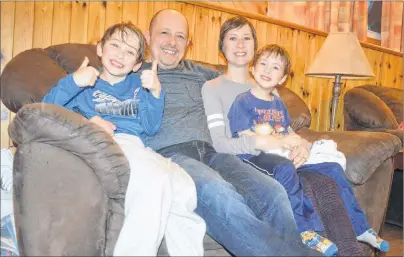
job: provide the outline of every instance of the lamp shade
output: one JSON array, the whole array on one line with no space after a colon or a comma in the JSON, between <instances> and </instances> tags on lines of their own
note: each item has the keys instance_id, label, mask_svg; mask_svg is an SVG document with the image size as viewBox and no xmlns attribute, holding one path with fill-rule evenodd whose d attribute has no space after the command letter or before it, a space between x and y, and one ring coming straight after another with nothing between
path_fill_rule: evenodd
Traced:
<instances>
[{"instance_id":1,"label":"lamp shade","mask_svg":"<svg viewBox=\"0 0 404 257\"><path fill-rule=\"evenodd\" d=\"M374 77L374 74L355 34L351 32L331 32L327 37L321 48L317 54L311 66L305 74L305 75L309 76L327 78L333 78L337 75L341 75L342 77L352 79L360 79Z\"/></svg>"}]
</instances>

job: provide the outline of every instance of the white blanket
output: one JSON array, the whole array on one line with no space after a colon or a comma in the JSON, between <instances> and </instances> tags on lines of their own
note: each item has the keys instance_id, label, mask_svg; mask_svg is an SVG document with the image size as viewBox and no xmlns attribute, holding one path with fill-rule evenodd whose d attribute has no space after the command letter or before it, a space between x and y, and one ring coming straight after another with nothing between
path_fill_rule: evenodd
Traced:
<instances>
[{"instance_id":1,"label":"white blanket","mask_svg":"<svg viewBox=\"0 0 404 257\"><path fill-rule=\"evenodd\" d=\"M310 151L308 159L304 164L316 164L326 162L334 162L340 164L343 169L346 170L346 159L343 153L339 152L337 149L337 143L332 140L327 140L323 139L314 142ZM274 150L267 151L267 153L276 154L284 157L289 159L290 151L281 149L272 149Z\"/></svg>"}]
</instances>

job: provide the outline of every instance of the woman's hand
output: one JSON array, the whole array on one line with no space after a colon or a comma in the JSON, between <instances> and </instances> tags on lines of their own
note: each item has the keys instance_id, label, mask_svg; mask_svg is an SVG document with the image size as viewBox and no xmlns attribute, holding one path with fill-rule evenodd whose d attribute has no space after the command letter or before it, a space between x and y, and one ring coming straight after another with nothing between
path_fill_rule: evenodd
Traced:
<instances>
[{"instance_id":1,"label":"woman's hand","mask_svg":"<svg viewBox=\"0 0 404 257\"><path fill-rule=\"evenodd\" d=\"M297 146L293 148L289 156L289 157L293 162L296 168L298 168L306 162L309 156L311 147L312 144L310 143L306 140L302 138L302 143Z\"/></svg>"},{"instance_id":2,"label":"woman's hand","mask_svg":"<svg viewBox=\"0 0 404 257\"><path fill-rule=\"evenodd\" d=\"M283 148L291 151L294 148L298 146L303 142L301 137L298 135L294 133L290 134L288 134L280 138L281 142L282 140L282 145L281 147Z\"/></svg>"}]
</instances>

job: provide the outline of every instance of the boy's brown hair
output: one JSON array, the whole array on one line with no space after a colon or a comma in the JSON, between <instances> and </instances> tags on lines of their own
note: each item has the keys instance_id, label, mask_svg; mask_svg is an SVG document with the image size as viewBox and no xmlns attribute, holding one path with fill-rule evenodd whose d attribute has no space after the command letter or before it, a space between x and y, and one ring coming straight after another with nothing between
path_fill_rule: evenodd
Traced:
<instances>
[{"instance_id":1,"label":"boy's brown hair","mask_svg":"<svg viewBox=\"0 0 404 257\"><path fill-rule=\"evenodd\" d=\"M137 58L136 62L138 63L142 62L145 56L146 42L146 41L143 34L140 29L130 22L122 22L111 26L105 31L100 41L99 40L99 44L103 47L106 41L110 39L113 34L117 31L121 32L121 37L123 42L125 42L125 37L128 33L132 32L133 33L138 37L139 43L139 48L137 54Z\"/></svg>"},{"instance_id":2,"label":"boy's brown hair","mask_svg":"<svg viewBox=\"0 0 404 257\"><path fill-rule=\"evenodd\" d=\"M270 56L273 55L276 57L280 57L284 65L284 75L289 74L290 70L290 57L286 49L276 44L271 44L265 46L258 50L254 57L252 66L255 67L260 58L264 55Z\"/></svg>"},{"instance_id":3,"label":"boy's brown hair","mask_svg":"<svg viewBox=\"0 0 404 257\"><path fill-rule=\"evenodd\" d=\"M224 39L225 36L230 30L243 27L244 25L248 25L251 30L253 39L254 41L254 51L258 50L257 49L258 43L255 29L251 23L245 18L241 16L237 16L232 18L225 21L224 23L221 27L219 39L219 51L224 55L223 51Z\"/></svg>"}]
</instances>

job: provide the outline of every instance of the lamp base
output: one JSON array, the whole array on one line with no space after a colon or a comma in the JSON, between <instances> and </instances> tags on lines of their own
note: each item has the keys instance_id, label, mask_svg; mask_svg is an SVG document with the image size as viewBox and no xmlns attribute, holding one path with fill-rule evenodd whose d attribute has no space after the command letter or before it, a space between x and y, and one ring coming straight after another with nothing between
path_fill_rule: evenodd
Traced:
<instances>
[{"instance_id":1,"label":"lamp base","mask_svg":"<svg viewBox=\"0 0 404 257\"><path fill-rule=\"evenodd\" d=\"M336 130L336 118L338 107L339 98L341 91L341 75L336 75L335 77L335 81L333 84L333 91L332 104L332 108L330 124L330 129L328 130L332 131Z\"/></svg>"}]
</instances>

